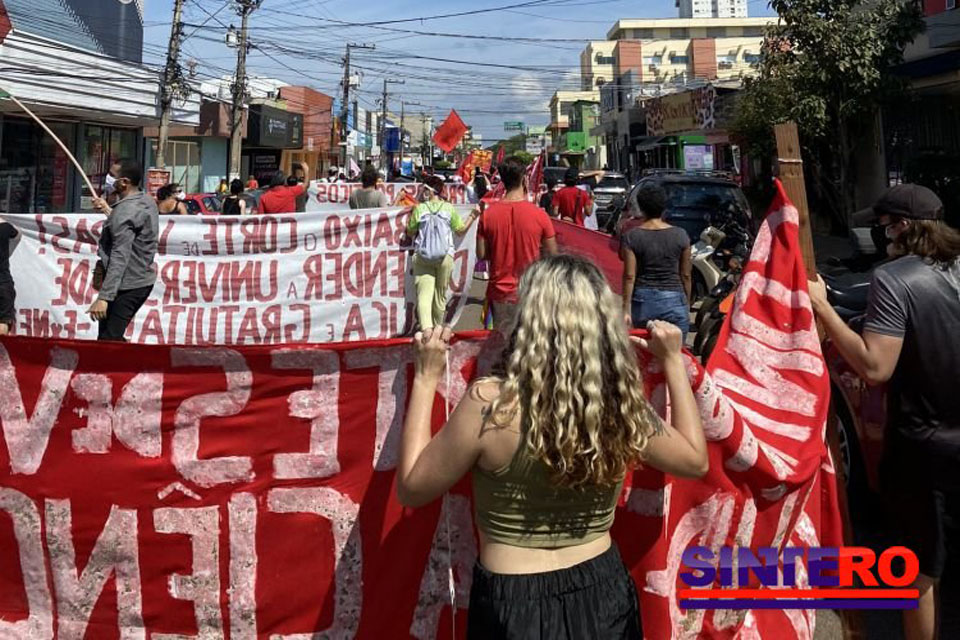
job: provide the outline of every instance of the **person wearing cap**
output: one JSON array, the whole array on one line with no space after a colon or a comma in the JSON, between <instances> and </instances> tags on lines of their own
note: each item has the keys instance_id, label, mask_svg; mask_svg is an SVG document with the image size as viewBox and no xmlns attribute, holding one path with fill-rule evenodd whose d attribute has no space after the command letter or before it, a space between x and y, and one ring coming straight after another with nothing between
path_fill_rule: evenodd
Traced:
<instances>
[{"instance_id":1,"label":"person wearing cap","mask_svg":"<svg viewBox=\"0 0 960 640\"><path fill-rule=\"evenodd\" d=\"M960 393L956 392L960 363L960 233L943 222L943 204L933 192L921 185L905 184L890 188L871 209L856 215L862 222L870 218L890 241L888 254L895 259L875 268L862 336L849 328L827 301L826 288L821 277L810 284L811 303L826 333L848 363L869 385L890 382L884 450L880 466L880 481L884 498L902 529L899 542L917 554L920 574L914 584L920 595L917 609L903 611L905 638L935 638L938 604L934 593L946 563L945 505L948 499L960 496Z\"/></svg>"},{"instance_id":2,"label":"person wearing cap","mask_svg":"<svg viewBox=\"0 0 960 640\"><path fill-rule=\"evenodd\" d=\"M338 167L334 165L329 168L326 180L327 183L336 183L339 179L339 175L340 171Z\"/></svg>"},{"instance_id":3,"label":"person wearing cap","mask_svg":"<svg viewBox=\"0 0 960 640\"><path fill-rule=\"evenodd\" d=\"M586 218L592 208L590 194L578 187L579 177L579 171L574 167L569 167L564 176L564 187L555 193L552 199L553 215L565 221L573 223L579 226L584 226Z\"/></svg>"}]
</instances>

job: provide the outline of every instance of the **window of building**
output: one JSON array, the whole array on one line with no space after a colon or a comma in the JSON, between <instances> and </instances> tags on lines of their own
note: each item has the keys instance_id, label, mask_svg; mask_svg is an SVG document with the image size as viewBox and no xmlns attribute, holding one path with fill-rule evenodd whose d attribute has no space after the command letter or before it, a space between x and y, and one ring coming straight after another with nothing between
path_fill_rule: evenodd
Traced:
<instances>
[{"instance_id":1,"label":"window of building","mask_svg":"<svg viewBox=\"0 0 960 640\"><path fill-rule=\"evenodd\" d=\"M757 53L746 52L744 55L744 61L749 64L759 64L761 55Z\"/></svg>"},{"instance_id":2,"label":"window of building","mask_svg":"<svg viewBox=\"0 0 960 640\"><path fill-rule=\"evenodd\" d=\"M765 32L763 27L757 26L751 27L743 27L743 37L763 37Z\"/></svg>"},{"instance_id":3,"label":"window of building","mask_svg":"<svg viewBox=\"0 0 960 640\"><path fill-rule=\"evenodd\" d=\"M725 27L708 27L706 31L706 36L709 38L723 38L727 36L727 31Z\"/></svg>"},{"instance_id":4,"label":"window of building","mask_svg":"<svg viewBox=\"0 0 960 640\"><path fill-rule=\"evenodd\" d=\"M670 28L670 37L676 39L685 39L689 37L689 30L686 28Z\"/></svg>"},{"instance_id":5,"label":"window of building","mask_svg":"<svg viewBox=\"0 0 960 640\"><path fill-rule=\"evenodd\" d=\"M645 40L649 40L654 38L653 29L645 28L640 29L633 29L633 39Z\"/></svg>"},{"instance_id":6,"label":"window of building","mask_svg":"<svg viewBox=\"0 0 960 640\"><path fill-rule=\"evenodd\" d=\"M685 55L673 55L670 59L672 64L689 64L689 56Z\"/></svg>"},{"instance_id":7,"label":"window of building","mask_svg":"<svg viewBox=\"0 0 960 640\"><path fill-rule=\"evenodd\" d=\"M72 211L74 207L71 192L72 180L76 174L66 155L52 139L29 119L4 117L2 123L0 155L0 211L12 213L59 213ZM48 126L71 147L74 136L74 125L49 121Z\"/></svg>"},{"instance_id":8,"label":"window of building","mask_svg":"<svg viewBox=\"0 0 960 640\"><path fill-rule=\"evenodd\" d=\"M658 55L656 56L651 56L643 57L643 65L655 65L657 66L662 64L662 56Z\"/></svg>"},{"instance_id":9,"label":"window of building","mask_svg":"<svg viewBox=\"0 0 960 640\"><path fill-rule=\"evenodd\" d=\"M201 187L202 179L199 143L191 141L178 141L168 141L165 156L165 163L171 171L171 182L180 185L186 193L198 193L204 191ZM152 141L151 150L151 156L148 160L150 165L155 164L156 141Z\"/></svg>"},{"instance_id":10,"label":"window of building","mask_svg":"<svg viewBox=\"0 0 960 640\"><path fill-rule=\"evenodd\" d=\"M601 54L597 54L597 64L602 65L614 65L616 62L616 56L605 56Z\"/></svg>"}]
</instances>

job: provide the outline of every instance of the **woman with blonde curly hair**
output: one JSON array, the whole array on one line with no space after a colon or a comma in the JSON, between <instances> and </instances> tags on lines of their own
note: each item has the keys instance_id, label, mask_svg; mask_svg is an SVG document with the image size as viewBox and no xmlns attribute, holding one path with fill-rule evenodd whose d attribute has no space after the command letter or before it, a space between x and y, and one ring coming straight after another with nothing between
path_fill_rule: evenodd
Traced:
<instances>
[{"instance_id":1,"label":"woman with blonde curly hair","mask_svg":"<svg viewBox=\"0 0 960 640\"><path fill-rule=\"evenodd\" d=\"M642 638L636 589L609 534L625 474L642 464L682 477L702 477L708 466L703 430L681 355L680 330L666 323L652 322L649 339L634 341L661 361L671 402L671 424L664 424L645 399L637 358L621 316L619 302L596 267L581 258L563 254L534 262L521 278L517 321L494 375L474 381L442 430L431 437L430 418L450 339L449 329L416 334L416 369L402 441L397 490L401 503L420 507L440 496L468 472L472 473L477 528L480 534L480 557L474 571L468 626L469 638Z\"/></svg>"}]
</instances>

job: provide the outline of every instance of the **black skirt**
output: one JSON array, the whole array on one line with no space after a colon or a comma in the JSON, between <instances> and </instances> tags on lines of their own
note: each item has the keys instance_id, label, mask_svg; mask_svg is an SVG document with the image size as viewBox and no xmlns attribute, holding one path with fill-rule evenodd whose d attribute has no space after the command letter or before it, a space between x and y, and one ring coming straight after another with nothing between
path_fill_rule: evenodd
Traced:
<instances>
[{"instance_id":1,"label":"black skirt","mask_svg":"<svg viewBox=\"0 0 960 640\"><path fill-rule=\"evenodd\" d=\"M621 559L616 546L612 545L610 549L595 558L566 569L542 573L513 575L492 573L477 563L474 569L469 608L467 637L471 640L489 639L534 640L617 639L643 640L637 594L635 585Z\"/></svg>"}]
</instances>

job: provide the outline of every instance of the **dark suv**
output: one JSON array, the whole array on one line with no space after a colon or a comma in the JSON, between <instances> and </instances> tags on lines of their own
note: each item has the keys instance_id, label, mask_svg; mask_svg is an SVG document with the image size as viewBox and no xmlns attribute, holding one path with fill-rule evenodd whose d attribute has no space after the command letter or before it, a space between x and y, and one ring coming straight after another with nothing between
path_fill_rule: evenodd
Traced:
<instances>
[{"instance_id":1,"label":"dark suv","mask_svg":"<svg viewBox=\"0 0 960 640\"><path fill-rule=\"evenodd\" d=\"M667 196L667 207L664 217L670 224L684 229L688 233L692 245L698 241L701 233L709 224L710 216L720 211L728 210L732 205L746 216L750 216L749 203L739 186L729 175L722 172L687 172L671 170L655 171L648 172L633 188L627 200L624 217L632 215L630 208L635 193L641 186L652 183L663 187Z\"/></svg>"}]
</instances>

